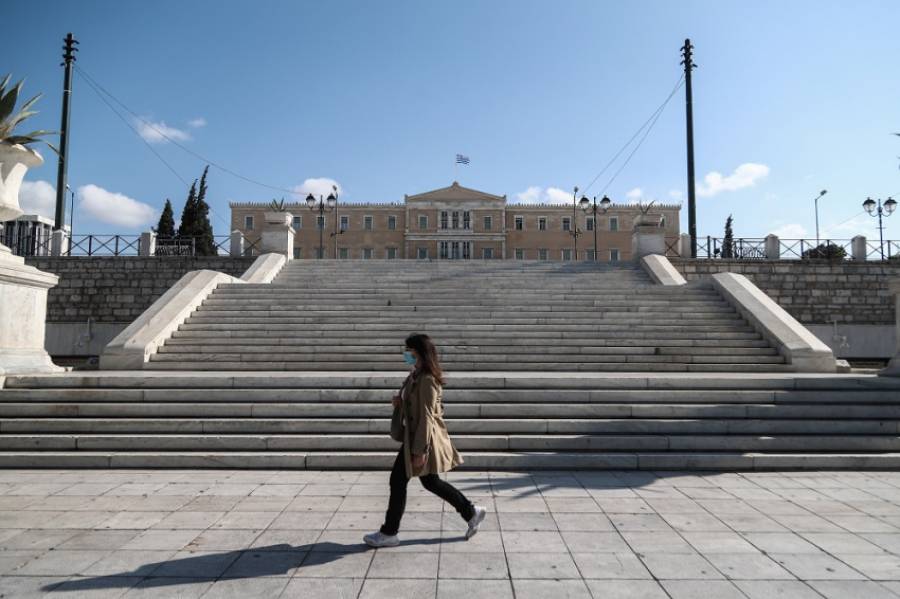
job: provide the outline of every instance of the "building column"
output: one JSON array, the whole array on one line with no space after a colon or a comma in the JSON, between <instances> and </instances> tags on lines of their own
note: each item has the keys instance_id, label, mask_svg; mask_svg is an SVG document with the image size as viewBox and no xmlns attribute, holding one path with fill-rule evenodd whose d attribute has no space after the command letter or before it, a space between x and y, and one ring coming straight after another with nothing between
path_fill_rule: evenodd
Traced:
<instances>
[{"instance_id":1,"label":"building column","mask_svg":"<svg viewBox=\"0 0 900 599\"><path fill-rule=\"evenodd\" d=\"M854 261L865 261L867 258L867 240L865 236L857 235L851 240L852 252L852 257Z\"/></svg>"}]
</instances>

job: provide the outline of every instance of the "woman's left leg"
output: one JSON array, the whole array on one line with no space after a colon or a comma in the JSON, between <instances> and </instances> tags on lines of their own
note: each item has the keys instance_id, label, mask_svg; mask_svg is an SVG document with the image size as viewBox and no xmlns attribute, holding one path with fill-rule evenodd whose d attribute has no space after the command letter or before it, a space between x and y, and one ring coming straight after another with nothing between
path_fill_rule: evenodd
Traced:
<instances>
[{"instance_id":1,"label":"woman's left leg","mask_svg":"<svg viewBox=\"0 0 900 599\"><path fill-rule=\"evenodd\" d=\"M459 490L449 483L440 478L437 474L424 475L419 477L424 488L438 496L452 505L465 521L469 521L475 513L475 506Z\"/></svg>"}]
</instances>

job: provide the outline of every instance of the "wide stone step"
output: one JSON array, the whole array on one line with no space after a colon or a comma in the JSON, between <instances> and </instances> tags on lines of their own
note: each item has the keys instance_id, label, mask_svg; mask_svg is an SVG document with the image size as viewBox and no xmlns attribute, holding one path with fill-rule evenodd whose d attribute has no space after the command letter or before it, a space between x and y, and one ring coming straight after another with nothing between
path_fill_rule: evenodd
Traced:
<instances>
[{"instance_id":1,"label":"wide stone step","mask_svg":"<svg viewBox=\"0 0 900 599\"><path fill-rule=\"evenodd\" d=\"M450 339L442 337L437 350L447 347L475 347L488 348L497 351L517 351L543 342L548 351L563 343L568 347L603 348L611 347L622 348L644 348L649 347L674 348L697 348L701 354L706 351L715 352L760 348L771 349L769 343L762 339L663 339L655 338L651 341L639 338L598 339L594 337L584 338L577 344L566 338L482 338ZM181 346L209 347L223 345L231 346L230 337L218 335L214 332L204 333L200 331L195 331L188 335L180 331L164 342L166 347ZM241 346L266 346L321 347L321 341L317 339L290 337L272 338L268 336L255 336L241 335ZM333 338L328 344L345 348L364 348L368 351L396 351L396 344L385 344L384 337L372 338Z\"/></svg>"},{"instance_id":2,"label":"wide stone step","mask_svg":"<svg viewBox=\"0 0 900 599\"><path fill-rule=\"evenodd\" d=\"M768 346L768 342L761 339L759 334L749 327L737 328L726 327L719 330L713 326L701 332L690 326L682 331L630 330L607 327L590 331L489 331L490 337L485 337L485 332L481 330L481 336L474 333L461 337L459 331L434 328L429 328L429 334L440 343L495 343L499 345L515 344L550 343L562 340L587 343L621 345L627 344L663 346L668 343L695 342L699 344L713 344L722 343L722 347L741 345L750 341ZM174 332L172 338L211 339L235 338L259 340L280 343L279 339L291 342L304 342L320 344L323 337L327 337L332 345L343 345L366 342L383 344L387 338L401 338L395 332L387 333L378 331L367 334L365 330L353 330L349 333L329 331L314 331L296 326L285 328L260 325L238 325L194 324L186 323Z\"/></svg>"},{"instance_id":3,"label":"wide stone step","mask_svg":"<svg viewBox=\"0 0 900 599\"><path fill-rule=\"evenodd\" d=\"M552 373L559 372L627 373L642 372L675 373L679 372L762 373L793 372L795 368L786 364L767 364L657 363L632 361L623 363L546 362L540 365L540 370ZM161 361L152 359L144 367L150 370L206 371L315 371L319 372L389 370L385 365L365 362L328 362L299 361L291 362L275 361L271 362L213 361ZM489 371L496 370L496 364L484 364L480 362L456 362L444 370L473 371ZM518 372L534 372L534 364L509 362L503 365L503 370Z\"/></svg>"},{"instance_id":4,"label":"wide stone step","mask_svg":"<svg viewBox=\"0 0 900 599\"><path fill-rule=\"evenodd\" d=\"M497 333L543 335L566 332L578 333L586 337L592 330L595 336L608 332L661 334L663 337L669 333L689 333L693 335L702 335L706 333L751 333L758 338L758 333L743 321L735 320L726 324L720 323L700 322L688 325L678 324L649 324L641 322L629 324L623 323L593 324L588 328L581 324L535 324L529 325L507 324L443 324L437 323L429 328L428 332L432 337L448 333L456 336L490 331L492 335ZM375 322L365 323L325 323L313 328L302 323L273 323L267 318L258 323L247 323L236 317L237 322L209 322L192 319L180 326L178 330L264 330L275 329L312 335L318 331L337 334L343 331L351 331L354 335L387 331L392 335L397 335L396 324ZM407 331L421 321L417 319L408 321Z\"/></svg>"},{"instance_id":5,"label":"wide stone step","mask_svg":"<svg viewBox=\"0 0 900 599\"><path fill-rule=\"evenodd\" d=\"M576 404L489 403L479 404L452 403L444 406L447 419L482 418L515 419L530 418L564 418L589 419L593 418L732 419L742 418L759 419L900 419L900 405L874 405L720 404L618 404L614 403ZM212 402L166 403L84 402L1 402L0 418L46 417L85 417L182 418L186 417L269 418L390 418L392 408L390 404L352 403L267 403L239 402L217 403Z\"/></svg>"},{"instance_id":6,"label":"wide stone step","mask_svg":"<svg viewBox=\"0 0 900 599\"><path fill-rule=\"evenodd\" d=\"M466 454L458 470L565 470L569 469L660 470L704 470L869 469L897 469L900 465L900 453L744 453L718 452L712 453L642 452L638 453L574 452L472 452ZM390 470L397 452L373 452L365 453L343 452L159 452L93 451L58 452L9 451L0 453L0 467L11 468L163 468L288 469L367 469Z\"/></svg>"},{"instance_id":7,"label":"wide stone step","mask_svg":"<svg viewBox=\"0 0 900 599\"><path fill-rule=\"evenodd\" d=\"M594 366L638 364L685 364L689 365L744 364L768 365L785 363L784 357L779 355L736 355L730 352L726 355L673 353L666 355L660 349L660 353L644 352L606 354L602 353L546 353L524 353L466 352L444 351L441 356L442 365L450 369L477 359L479 369L514 369L541 366L552 363L568 363L586 368ZM195 363L212 362L237 362L256 363L279 362L301 364L305 363L358 364L373 368L391 369L401 367L402 361L395 351L382 356L373 355L369 351L351 352L328 352L297 352L279 351L266 353L250 351L242 352L240 346L218 352L200 353L180 352L177 348L163 349L151 356L151 362L176 362L189 360Z\"/></svg>"},{"instance_id":8,"label":"wide stone step","mask_svg":"<svg viewBox=\"0 0 900 599\"><path fill-rule=\"evenodd\" d=\"M548 345L537 348L525 345L511 346L451 344L444 341L437 351L443 360L458 355L483 354L495 354L501 351L505 356L552 355L556 354L575 355L707 355L720 357L724 349L719 347L677 346L586 346L578 344ZM264 353L284 355L317 354L326 353L343 356L358 354L370 355L374 353L390 354L397 351L397 344L365 345L341 345L341 354L334 354L334 347L323 347L319 344L273 344L267 345L241 342L237 344L208 342L198 343L184 343L182 339L167 341L160 353ZM728 356L775 356L779 353L774 347L744 347L727 348Z\"/></svg>"},{"instance_id":9,"label":"wide stone step","mask_svg":"<svg viewBox=\"0 0 900 599\"><path fill-rule=\"evenodd\" d=\"M457 419L447 420L448 431L453 435L485 434L578 435L602 434L725 435L771 435L776 434L821 435L894 435L898 433L897 420L809 419L649 419L631 418L607 419L566 419L544 418L512 419ZM390 429L390 418L226 418L204 417L165 418L99 417L45 418L5 418L0 424L0 434L48 433L149 434L193 433L214 434L380 434L387 437Z\"/></svg>"},{"instance_id":10,"label":"wide stone step","mask_svg":"<svg viewBox=\"0 0 900 599\"><path fill-rule=\"evenodd\" d=\"M900 392L900 379L856 374L771 373L767 374L717 373L679 374L644 372L616 373L578 373L577 377L565 373L489 371L479 372L457 372L448 374L445 389L570 390L731 390L738 392L745 390L876 391ZM336 389L361 388L398 390L408 374L408 369L400 371L332 372L296 372L212 373L208 372L78 371L54 374L7 375L4 389L71 388L106 389L179 389L198 388L221 389Z\"/></svg>"},{"instance_id":11,"label":"wide stone step","mask_svg":"<svg viewBox=\"0 0 900 599\"><path fill-rule=\"evenodd\" d=\"M594 403L767 404L844 404L848 405L877 404L900 404L896 390L760 390L606 389L595 390L559 389L477 389L444 388L442 399L445 405L460 403L555 403L578 404ZM362 403L387 404L397 389L359 388L286 388L230 389L214 388L146 389L132 388L124 389L100 387L96 388L13 388L0 391L0 402L128 402L151 403L190 402L285 403Z\"/></svg>"},{"instance_id":12,"label":"wide stone step","mask_svg":"<svg viewBox=\"0 0 900 599\"><path fill-rule=\"evenodd\" d=\"M900 452L900 436L894 435L682 435L460 435L454 438L454 444L461 452L495 451L595 451L599 452L670 451L698 451L703 452L736 451L831 452ZM190 451L274 451L292 450L373 452L397 450L398 444L385 435L372 434L354 435L288 435L246 434L213 435L191 434L23 434L0 435L0 451L21 450L57 451L61 450Z\"/></svg>"}]
</instances>

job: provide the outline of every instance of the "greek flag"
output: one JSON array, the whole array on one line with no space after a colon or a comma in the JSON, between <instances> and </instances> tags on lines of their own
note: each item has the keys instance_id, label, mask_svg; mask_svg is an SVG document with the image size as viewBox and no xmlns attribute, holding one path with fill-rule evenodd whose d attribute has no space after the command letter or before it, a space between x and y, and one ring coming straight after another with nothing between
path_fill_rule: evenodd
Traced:
<instances>
[{"instance_id":1,"label":"greek flag","mask_svg":"<svg viewBox=\"0 0 900 599\"><path fill-rule=\"evenodd\" d=\"M461 154L456 154L456 163L459 164L469 164L470 160L468 157Z\"/></svg>"}]
</instances>

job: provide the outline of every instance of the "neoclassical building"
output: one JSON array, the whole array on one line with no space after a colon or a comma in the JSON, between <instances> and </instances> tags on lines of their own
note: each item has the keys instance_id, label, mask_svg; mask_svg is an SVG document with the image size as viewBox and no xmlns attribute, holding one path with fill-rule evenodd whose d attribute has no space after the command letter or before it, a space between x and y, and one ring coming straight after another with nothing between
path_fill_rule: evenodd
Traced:
<instances>
[{"instance_id":1,"label":"neoclassical building","mask_svg":"<svg viewBox=\"0 0 900 599\"><path fill-rule=\"evenodd\" d=\"M318 210L310 210L304 202L285 204L285 209L293 215L294 259L318 258L320 248L320 227L324 258L346 259L474 259L593 260L595 226L597 237L597 260L607 262L631 259L631 235L635 220L641 213L638 206L613 204L604 213L598 210L597 219L579 208L573 213L572 204L528 204L508 203L506 197L463 187L454 181L451 186L415 195L406 195L402 203L340 203L320 220ZM230 203L232 230L240 230L250 243L260 238L266 212L272 210L268 203ZM668 244L674 244L679 234L679 205L654 205L647 214L663 227ZM577 234L577 257L573 235L573 219Z\"/></svg>"}]
</instances>

